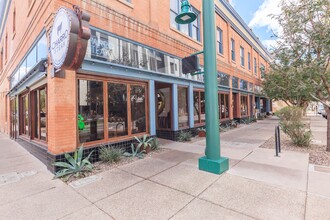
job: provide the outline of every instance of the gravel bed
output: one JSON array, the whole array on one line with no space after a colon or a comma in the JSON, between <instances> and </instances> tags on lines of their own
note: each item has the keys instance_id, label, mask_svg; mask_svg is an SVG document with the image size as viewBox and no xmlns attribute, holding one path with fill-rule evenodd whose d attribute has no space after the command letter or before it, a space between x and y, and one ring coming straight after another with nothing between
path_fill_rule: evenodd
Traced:
<instances>
[{"instance_id":1,"label":"gravel bed","mask_svg":"<svg viewBox=\"0 0 330 220\"><path fill-rule=\"evenodd\" d=\"M281 132L281 149L284 151L295 151L300 152L309 153L309 162L312 164L327 166L330 166L330 152L326 152L326 146L324 145L320 145L312 144L308 147L300 147L292 143L289 137L283 132ZM262 145L259 147L263 148L274 149L275 152L275 140L274 136L268 140Z\"/></svg>"},{"instance_id":2,"label":"gravel bed","mask_svg":"<svg viewBox=\"0 0 330 220\"><path fill-rule=\"evenodd\" d=\"M144 158L142 159L135 157L133 158L122 156L120 160L116 163L108 163L100 161L93 163L94 169L90 172L86 172L84 176L76 177L72 176L68 181L65 182L68 184L79 179L94 175L98 173L104 172L127 164L132 163L138 160L142 160L147 158L151 158L155 156L156 155L169 151L169 149L161 148L159 150L155 151L151 151L150 153L146 154ZM65 178L60 178L64 181Z\"/></svg>"}]
</instances>

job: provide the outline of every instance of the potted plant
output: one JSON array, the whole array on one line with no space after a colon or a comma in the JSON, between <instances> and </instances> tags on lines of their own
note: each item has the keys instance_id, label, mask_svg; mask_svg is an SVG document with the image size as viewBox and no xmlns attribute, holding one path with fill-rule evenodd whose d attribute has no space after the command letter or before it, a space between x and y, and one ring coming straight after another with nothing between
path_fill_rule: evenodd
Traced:
<instances>
[{"instance_id":1,"label":"potted plant","mask_svg":"<svg viewBox=\"0 0 330 220\"><path fill-rule=\"evenodd\" d=\"M198 128L198 136L201 137L206 137L206 130L203 126L202 128Z\"/></svg>"}]
</instances>

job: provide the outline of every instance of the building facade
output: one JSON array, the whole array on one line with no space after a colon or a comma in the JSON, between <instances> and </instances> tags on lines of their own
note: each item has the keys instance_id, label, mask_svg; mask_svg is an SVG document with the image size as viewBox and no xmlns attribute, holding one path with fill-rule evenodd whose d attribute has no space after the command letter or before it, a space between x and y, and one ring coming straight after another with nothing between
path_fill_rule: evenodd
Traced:
<instances>
[{"instance_id":1,"label":"building facade","mask_svg":"<svg viewBox=\"0 0 330 220\"><path fill-rule=\"evenodd\" d=\"M203 35L202 6L202 0L190 0L193 10L199 17L190 25L178 25L174 19L180 11L180 0L155 1L151 0L113 0L109 1L101 0L33 0L25 1L9 0L3 5L0 41L0 131L17 140L52 169L51 164L56 160L63 160L63 152L72 152L83 144L87 152L103 143L124 147L130 144L135 136L147 135L176 140L181 130L195 131L198 127L205 126L205 101L203 75L182 74L182 58L202 50ZM217 44L219 119L223 123L234 119L238 121L271 111L271 102L260 94L262 79L269 69L270 55L260 42L226 0L215 0ZM90 15L91 35L84 60L80 68L76 70L53 70L49 52L49 37L55 12L61 7L71 8L75 4ZM200 65L203 66L203 56L200 55ZM98 156L96 152L92 159L96 161Z\"/></svg>"}]
</instances>

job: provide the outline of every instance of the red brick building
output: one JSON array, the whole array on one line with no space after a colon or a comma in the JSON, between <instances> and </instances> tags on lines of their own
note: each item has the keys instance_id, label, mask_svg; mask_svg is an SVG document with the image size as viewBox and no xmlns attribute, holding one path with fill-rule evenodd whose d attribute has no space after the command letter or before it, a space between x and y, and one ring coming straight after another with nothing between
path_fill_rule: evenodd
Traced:
<instances>
[{"instance_id":1,"label":"red brick building","mask_svg":"<svg viewBox=\"0 0 330 220\"><path fill-rule=\"evenodd\" d=\"M173 20L180 10L180 0L155 1L151 0L72 0L68 1L56 0L32 0L26 1L10 0L5 2L0 12L3 16L0 28L0 132L7 134L18 141L49 166L55 160L61 160L63 152L72 152L82 144L90 150L102 143L109 143L114 146L127 146L134 136L146 134L175 140L181 130L195 131L198 127L204 126L205 111L204 106L203 75L194 76L182 74L181 59L203 49L203 26L201 16L202 0L190 0L193 10L198 16L196 21L188 25L179 25ZM217 47L219 106L219 117L222 123L234 119L241 120L271 111L271 102L260 95L262 78L269 68L270 55L260 42L226 0L216 0ZM78 71L61 70L54 75L49 52L49 36L55 14L60 7L72 8L75 4L90 15L91 36L84 61Z\"/></svg>"}]
</instances>

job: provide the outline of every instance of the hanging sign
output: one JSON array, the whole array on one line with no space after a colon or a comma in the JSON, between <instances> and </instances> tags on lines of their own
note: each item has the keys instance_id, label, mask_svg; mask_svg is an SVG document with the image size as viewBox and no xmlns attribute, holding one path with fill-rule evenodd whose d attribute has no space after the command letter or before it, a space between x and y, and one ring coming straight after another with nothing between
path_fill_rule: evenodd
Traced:
<instances>
[{"instance_id":1,"label":"hanging sign","mask_svg":"<svg viewBox=\"0 0 330 220\"><path fill-rule=\"evenodd\" d=\"M90 37L90 30L89 26L90 16L86 13L82 12L79 7L73 5L73 10L67 8L61 7L56 13L50 35L50 53L53 67L56 69L63 69L74 70L79 69L84 59L86 53L88 41Z\"/></svg>"}]
</instances>

